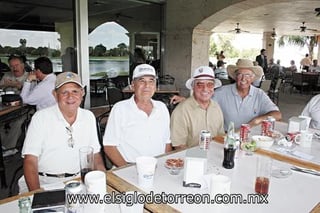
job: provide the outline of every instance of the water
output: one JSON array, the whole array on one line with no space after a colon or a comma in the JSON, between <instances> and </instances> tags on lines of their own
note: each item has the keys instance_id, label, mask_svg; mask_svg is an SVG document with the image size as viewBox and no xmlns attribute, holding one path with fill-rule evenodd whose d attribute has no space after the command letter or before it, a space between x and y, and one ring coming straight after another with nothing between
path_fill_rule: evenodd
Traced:
<instances>
[{"instance_id":1,"label":"water","mask_svg":"<svg viewBox=\"0 0 320 213\"><path fill-rule=\"evenodd\" d=\"M123 60L111 60L105 59L107 60L95 59L90 59L89 62L90 75L92 75L96 73L104 72L113 73L111 74L128 73L129 71L129 59ZM54 72L61 72L62 70L62 66L61 59L52 59L53 67Z\"/></svg>"}]
</instances>

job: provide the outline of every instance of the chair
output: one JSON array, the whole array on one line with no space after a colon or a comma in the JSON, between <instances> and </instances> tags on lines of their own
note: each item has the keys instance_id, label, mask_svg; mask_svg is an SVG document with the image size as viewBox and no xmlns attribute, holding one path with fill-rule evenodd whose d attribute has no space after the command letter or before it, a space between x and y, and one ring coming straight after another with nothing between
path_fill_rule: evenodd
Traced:
<instances>
[{"instance_id":1,"label":"chair","mask_svg":"<svg viewBox=\"0 0 320 213\"><path fill-rule=\"evenodd\" d=\"M303 89L307 87L309 87L309 83L304 80L303 77L304 75L301 73L293 73L292 87L290 91L291 94L294 87L298 89L300 89L300 93L303 93Z\"/></svg>"},{"instance_id":2,"label":"chair","mask_svg":"<svg viewBox=\"0 0 320 213\"><path fill-rule=\"evenodd\" d=\"M87 94L87 86L84 86L83 90L84 88L84 95L82 101L80 105L81 108L84 108L86 96Z\"/></svg>"},{"instance_id":3,"label":"chair","mask_svg":"<svg viewBox=\"0 0 320 213\"><path fill-rule=\"evenodd\" d=\"M290 70L286 69L284 74L284 78L281 85L281 89L284 93L285 92L285 88L289 86L290 88L291 89L293 81L293 72Z\"/></svg>"},{"instance_id":4,"label":"chair","mask_svg":"<svg viewBox=\"0 0 320 213\"><path fill-rule=\"evenodd\" d=\"M105 155L104 150L103 141L103 137L105 130L106 123L110 113L110 110L107 111L96 117L97 133L99 141L101 148L100 152L106 169L109 170L113 167L113 164L109 158Z\"/></svg>"},{"instance_id":5,"label":"chair","mask_svg":"<svg viewBox=\"0 0 320 213\"><path fill-rule=\"evenodd\" d=\"M121 90L122 89L120 89L116 87L107 87L106 90L106 96L110 109L112 108L114 104L124 99L123 94Z\"/></svg>"},{"instance_id":6,"label":"chair","mask_svg":"<svg viewBox=\"0 0 320 213\"><path fill-rule=\"evenodd\" d=\"M262 89L265 93L269 93L268 92L270 89L271 84L271 80L265 80L261 82L261 84L260 89Z\"/></svg>"},{"instance_id":7,"label":"chair","mask_svg":"<svg viewBox=\"0 0 320 213\"><path fill-rule=\"evenodd\" d=\"M278 105L279 99L279 93L282 81L283 80L279 78L276 83L276 85L274 89L270 89L268 92L268 95L273 102Z\"/></svg>"}]
</instances>

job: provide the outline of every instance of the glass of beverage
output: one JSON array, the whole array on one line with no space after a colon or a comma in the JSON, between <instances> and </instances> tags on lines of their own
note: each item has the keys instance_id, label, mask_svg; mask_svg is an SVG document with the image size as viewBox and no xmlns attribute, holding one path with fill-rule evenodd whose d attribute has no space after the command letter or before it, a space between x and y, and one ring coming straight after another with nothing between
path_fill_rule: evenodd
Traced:
<instances>
[{"instance_id":1,"label":"glass of beverage","mask_svg":"<svg viewBox=\"0 0 320 213\"><path fill-rule=\"evenodd\" d=\"M255 192L259 194L267 194L269 193L269 189L271 173L272 162L271 158L264 156L257 156L256 178L255 181Z\"/></svg>"},{"instance_id":2,"label":"glass of beverage","mask_svg":"<svg viewBox=\"0 0 320 213\"><path fill-rule=\"evenodd\" d=\"M94 157L93 148L89 146L84 146L79 149L80 168L81 175L81 179L84 184L84 179L86 174L94 169Z\"/></svg>"}]
</instances>

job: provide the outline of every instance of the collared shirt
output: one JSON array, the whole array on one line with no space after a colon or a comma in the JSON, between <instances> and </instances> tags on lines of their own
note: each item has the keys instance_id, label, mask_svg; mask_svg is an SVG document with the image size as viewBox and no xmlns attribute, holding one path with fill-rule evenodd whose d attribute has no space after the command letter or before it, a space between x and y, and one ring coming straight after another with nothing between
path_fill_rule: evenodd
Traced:
<instances>
[{"instance_id":1,"label":"collared shirt","mask_svg":"<svg viewBox=\"0 0 320 213\"><path fill-rule=\"evenodd\" d=\"M4 87L5 81L6 80L19 81L23 85L28 76L28 73L26 72L25 71L23 75L19 77L15 77L12 72L6 72L2 78L0 82L0 87ZM17 94L20 94L21 89L20 91L18 88L12 87L6 87L5 90L8 91L13 91Z\"/></svg>"},{"instance_id":2,"label":"collared shirt","mask_svg":"<svg viewBox=\"0 0 320 213\"><path fill-rule=\"evenodd\" d=\"M134 95L129 99L118 102L114 105L110 114L103 139L103 145L116 146L123 158L128 162L135 162L136 157L141 156L156 156L165 153L166 144L170 144L170 116L167 108L164 103L157 101L151 99L153 107L151 114L149 116L143 111L138 108L134 100Z\"/></svg>"},{"instance_id":3,"label":"collared shirt","mask_svg":"<svg viewBox=\"0 0 320 213\"><path fill-rule=\"evenodd\" d=\"M249 122L256 117L275 110L279 111L279 109L271 100L264 91L251 85L249 93L243 100L238 93L236 88L236 84L235 84L226 85L216 90L213 98L220 106L223 113L224 119L224 129L227 130L229 122L233 121L236 129L240 128L241 124L245 124Z\"/></svg>"},{"instance_id":4,"label":"collared shirt","mask_svg":"<svg viewBox=\"0 0 320 213\"><path fill-rule=\"evenodd\" d=\"M52 73L48 75L34 87L32 89L32 82L25 82L22 90L20 94L24 103L32 105L36 105L37 110L39 110L53 105L57 102L56 101L52 93L55 87L56 75Z\"/></svg>"},{"instance_id":5,"label":"collared shirt","mask_svg":"<svg viewBox=\"0 0 320 213\"><path fill-rule=\"evenodd\" d=\"M320 94L315 96L308 102L308 103L303 110L301 114L302 115L311 117L310 128L320 129Z\"/></svg>"},{"instance_id":6,"label":"collared shirt","mask_svg":"<svg viewBox=\"0 0 320 213\"><path fill-rule=\"evenodd\" d=\"M320 66L319 65L315 66L311 65L309 68L309 71L312 72L320 72Z\"/></svg>"},{"instance_id":7,"label":"collared shirt","mask_svg":"<svg viewBox=\"0 0 320 213\"><path fill-rule=\"evenodd\" d=\"M221 110L218 104L211 100L208 108L206 109L201 108L194 98L194 96L191 96L183 102L178 104L171 116L171 138L173 146L186 145L189 147L198 144L199 140L200 130L206 130L210 131L212 137L224 133L223 126L223 115Z\"/></svg>"},{"instance_id":8,"label":"collared shirt","mask_svg":"<svg viewBox=\"0 0 320 213\"><path fill-rule=\"evenodd\" d=\"M97 135L96 122L95 117L92 112L78 107L77 117L71 128L72 128L72 133L67 131L66 127L69 127L69 125L63 116L57 104L56 105L37 111L33 116L26 135L22 152L22 156L27 155L32 155L38 157L38 171L41 172L53 174L70 173L72 174L80 172L79 153L79 148L83 146L92 146L95 154L100 151L100 146ZM74 147L69 147L68 142L71 136L71 134L74 142Z\"/></svg>"}]
</instances>

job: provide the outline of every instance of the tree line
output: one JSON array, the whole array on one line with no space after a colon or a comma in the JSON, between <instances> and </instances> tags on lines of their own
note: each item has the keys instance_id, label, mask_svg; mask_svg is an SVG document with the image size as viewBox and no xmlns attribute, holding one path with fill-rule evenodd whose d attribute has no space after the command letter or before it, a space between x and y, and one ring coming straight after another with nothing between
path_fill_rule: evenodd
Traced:
<instances>
[{"instance_id":1,"label":"tree line","mask_svg":"<svg viewBox=\"0 0 320 213\"><path fill-rule=\"evenodd\" d=\"M48 47L27 47L27 40L25 39L20 39L20 47L2 46L0 43L0 55L25 55L37 57L43 56L56 57L61 57L61 50L57 49L53 49ZM114 48L108 49L102 44L97 45L94 47L90 46L89 49L89 56L93 56L97 57L101 56L110 57L122 57L129 56L129 50L128 46L124 43L120 43Z\"/></svg>"}]
</instances>

